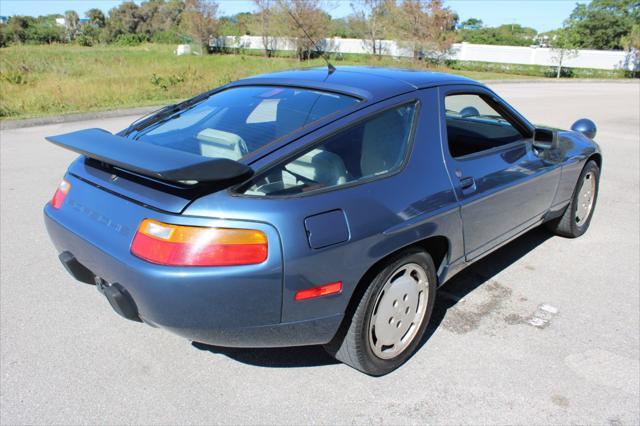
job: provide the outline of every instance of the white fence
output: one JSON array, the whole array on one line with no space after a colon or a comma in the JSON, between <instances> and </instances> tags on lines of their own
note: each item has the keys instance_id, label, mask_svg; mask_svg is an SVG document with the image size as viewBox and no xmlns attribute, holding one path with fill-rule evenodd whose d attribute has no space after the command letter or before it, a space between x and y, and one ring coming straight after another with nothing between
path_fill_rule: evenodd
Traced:
<instances>
[{"instance_id":1,"label":"white fence","mask_svg":"<svg viewBox=\"0 0 640 426\"><path fill-rule=\"evenodd\" d=\"M549 48L509 46L481 45L465 43L457 43L452 46L451 52L445 58L454 60L551 66L558 64L558 53ZM636 52L589 50L578 50L575 54L563 60L563 66L572 67L614 70L615 69L640 70L640 56ZM349 53L364 54L371 53L371 44L362 40L354 39L330 38L320 40L321 48L331 53ZM263 41L261 36L244 36L240 37L226 36L219 39L213 44L219 47L254 49L263 49ZM412 50L395 41L389 40L382 40L381 46L383 54L398 57L413 57ZM270 49L275 50L294 50L293 42L285 38L277 38L270 41Z\"/></svg>"}]
</instances>

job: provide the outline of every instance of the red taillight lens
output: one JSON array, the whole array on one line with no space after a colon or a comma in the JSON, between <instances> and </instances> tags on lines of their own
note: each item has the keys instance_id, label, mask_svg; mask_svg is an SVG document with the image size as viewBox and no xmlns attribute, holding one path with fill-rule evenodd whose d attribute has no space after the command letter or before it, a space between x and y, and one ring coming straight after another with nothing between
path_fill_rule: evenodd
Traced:
<instances>
[{"instance_id":1,"label":"red taillight lens","mask_svg":"<svg viewBox=\"0 0 640 426\"><path fill-rule=\"evenodd\" d=\"M320 286L302 290L298 291L295 295L295 301L319 297L328 295L341 293L342 289L342 282L335 282Z\"/></svg>"},{"instance_id":2,"label":"red taillight lens","mask_svg":"<svg viewBox=\"0 0 640 426\"><path fill-rule=\"evenodd\" d=\"M267 236L259 230L196 227L168 224L149 219L144 219L138 228L131 247L131 252L135 255L150 262L164 265L181 266L223 266L256 264L264 262L267 258L268 252Z\"/></svg>"},{"instance_id":3,"label":"red taillight lens","mask_svg":"<svg viewBox=\"0 0 640 426\"><path fill-rule=\"evenodd\" d=\"M63 179L56 190L52 199L50 203L53 208L59 209L62 205L66 196L70 189L70 183Z\"/></svg>"}]
</instances>

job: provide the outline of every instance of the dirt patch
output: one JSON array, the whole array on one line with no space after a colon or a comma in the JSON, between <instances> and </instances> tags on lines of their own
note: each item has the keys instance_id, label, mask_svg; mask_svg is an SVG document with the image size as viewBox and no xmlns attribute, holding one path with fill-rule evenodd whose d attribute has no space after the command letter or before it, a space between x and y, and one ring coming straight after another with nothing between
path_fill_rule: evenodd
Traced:
<instances>
[{"instance_id":1,"label":"dirt patch","mask_svg":"<svg viewBox=\"0 0 640 426\"><path fill-rule=\"evenodd\" d=\"M452 332L459 334L467 333L478 328L482 320L486 317L499 311L504 300L508 298L512 293L511 289L507 288L496 281L489 281L488 283L480 287L475 291L462 299L453 307L449 309L443 322L443 328Z\"/></svg>"},{"instance_id":2,"label":"dirt patch","mask_svg":"<svg viewBox=\"0 0 640 426\"><path fill-rule=\"evenodd\" d=\"M560 407L565 408L569 406L569 399L561 395L555 394L551 396L551 398L552 402L556 405Z\"/></svg>"},{"instance_id":3,"label":"dirt patch","mask_svg":"<svg viewBox=\"0 0 640 426\"><path fill-rule=\"evenodd\" d=\"M541 329L547 328L551 324L551 320L558 314L558 309L552 305L546 304L540 304L534 313L528 316L524 316L513 313L507 315L502 319L509 325L515 325L526 324Z\"/></svg>"}]
</instances>

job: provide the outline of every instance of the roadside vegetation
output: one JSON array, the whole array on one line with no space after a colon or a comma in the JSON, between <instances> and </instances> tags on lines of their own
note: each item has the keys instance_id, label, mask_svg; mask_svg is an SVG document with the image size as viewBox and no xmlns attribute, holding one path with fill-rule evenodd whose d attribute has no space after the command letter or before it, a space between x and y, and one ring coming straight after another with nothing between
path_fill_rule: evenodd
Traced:
<instances>
[{"instance_id":1,"label":"roadside vegetation","mask_svg":"<svg viewBox=\"0 0 640 426\"><path fill-rule=\"evenodd\" d=\"M218 2L212 0L145 0L141 2L124 1L106 13L96 8L83 11L68 10L63 14L39 16L12 16L6 21L0 21L0 47L16 44L37 44L72 43L88 46L107 44L132 45L146 42L167 43L180 43L188 39L206 45L211 37L252 35L263 37L266 51L273 37L297 38L302 32L291 20L290 11L314 38L360 38L369 45L372 54L377 54L378 41L382 39L403 40L420 50L446 49L453 41L481 44L522 46L537 45L554 45L560 33L569 32L572 47L583 49L611 50L638 49L640 45L640 7L637 0L593 0L587 3L578 3L561 28L545 33L538 33L535 29L508 22L497 27L486 26L481 19L471 18L461 21L455 10L445 6L442 0L354 0L351 4L352 13L343 18L334 18L326 11L331 2L320 0L253 0L255 12L245 12L230 16L218 16ZM307 46L308 41L300 37L301 48Z\"/></svg>"},{"instance_id":2,"label":"roadside vegetation","mask_svg":"<svg viewBox=\"0 0 640 426\"><path fill-rule=\"evenodd\" d=\"M369 51L366 55L334 55L331 59L335 65L388 65L450 72L481 80L540 77L617 78L629 77L621 70L610 71L567 68L562 66L563 58L569 58L577 48L640 49L640 11L635 0L593 0L588 4L579 4L562 28L541 37L534 29L511 25L489 28L476 18L460 22L456 13L439 0L355 0L352 4L352 15L335 20L325 11L321 0L254 0L255 12L219 17L217 3L212 0L149 0L136 3L127 0L105 14L99 9L86 10L82 19L76 11L39 17L13 16L0 24L0 119L166 104L246 76L288 68L325 65L316 46L305 34L316 40L332 37L360 38ZM558 51L559 63L554 67L455 61L446 59L455 40L479 43L524 45L545 43ZM257 35L262 37L262 49L250 51L225 47L224 36L239 37L243 35ZM388 56L382 47L384 39L397 40L413 54L413 58L395 59ZM178 43L191 45L198 55L176 56L173 51ZM295 48L290 52L276 51L275 38L287 38Z\"/></svg>"},{"instance_id":3,"label":"roadside vegetation","mask_svg":"<svg viewBox=\"0 0 640 426\"><path fill-rule=\"evenodd\" d=\"M175 45L147 44L132 47L116 46L87 47L63 45L39 46L14 46L3 50L0 59L0 119L27 117L165 104L192 96L201 92L243 77L267 72L298 67L325 66L324 60L317 58L302 62L293 57L273 57L267 60L257 52L176 57L174 53ZM513 78L528 78L522 75L466 70L453 70L444 66L426 68L426 63L407 60L399 61L389 58L378 59L365 56L351 55L340 60L334 60L335 65L373 64L383 66L415 67L450 72L481 80Z\"/></svg>"}]
</instances>

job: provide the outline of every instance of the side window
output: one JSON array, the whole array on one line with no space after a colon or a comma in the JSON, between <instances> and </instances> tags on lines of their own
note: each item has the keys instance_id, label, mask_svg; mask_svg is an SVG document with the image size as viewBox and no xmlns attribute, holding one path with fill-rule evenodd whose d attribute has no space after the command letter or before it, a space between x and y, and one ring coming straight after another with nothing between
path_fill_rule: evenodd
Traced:
<instances>
[{"instance_id":1,"label":"side window","mask_svg":"<svg viewBox=\"0 0 640 426\"><path fill-rule=\"evenodd\" d=\"M510 124L508 120L499 113L486 101L478 94L453 94L445 97L446 120L449 150L453 157L459 157L479 152L511 143L523 138L519 131Z\"/></svg>"},{"instance_id":2,"label":"side window","mask_svg":"<svg viewBox=\"0 0 640 426\"><path fill-rule=\"evenodd\" d=\"M274 167L253 179L244 193L250 195L272 196L298 194L323 188L334 187L376 176L384 175L399 168L405 157L409 143L416 107L415 103L387 110L352 126L338 132L294 159Z\"/></svg>"}]
</instances>

